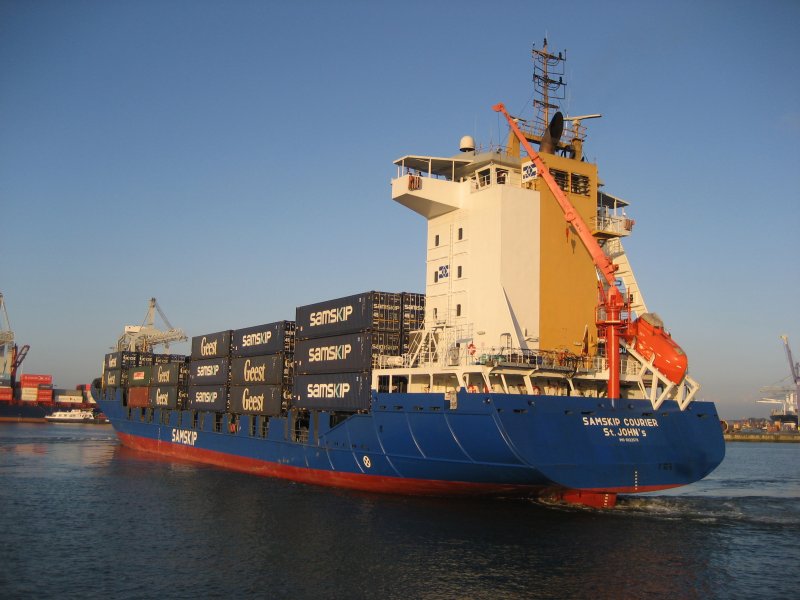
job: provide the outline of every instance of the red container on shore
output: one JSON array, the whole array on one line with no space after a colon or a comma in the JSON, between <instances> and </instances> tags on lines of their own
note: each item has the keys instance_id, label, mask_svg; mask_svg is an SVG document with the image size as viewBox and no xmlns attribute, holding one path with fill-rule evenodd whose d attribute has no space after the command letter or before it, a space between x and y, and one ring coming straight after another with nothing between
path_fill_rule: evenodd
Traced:
<instances>
[{"instance_id":1,"label":"red container on shore","mask_svg":"<svg viewBox=\"0 0 800 600\"><path fill-rule=\"evenodd\" d=\"M41 402L44 401L53 401L53 389L39 389L37 393L37 401Z\"/></svg>"},{"instance_id":2,"label":"red container on shore","mask_svg":"<svg viewBox=\"0 0 800 600\"><path fill-rule=\"evenodd\" d=\"M9 401L13 399L13 388L9 387L0 387L0 401Z\"/></svg>"},{"instance_id":3,"label":"red container on shore","mask_svg":"<svg viewBox=\"0 0 800 600\"><path fill-rule=\"evenodd\" d=\"M53 379L52 375L38 374L23 374L20 378L20 387L37 387L41 384L52 385Z\"/></svg>"},{"instance_id":4,"label":"red container on shore","mask_svg":"<svg viewBox=\"0 0 800 600\"><path fill-rule=\"evenodd\" d=\"M143 408L150 407L149 400L150 387L132 387L127 390L128 398L128 406L132 407Z\"/></svg>"}]
</instances>

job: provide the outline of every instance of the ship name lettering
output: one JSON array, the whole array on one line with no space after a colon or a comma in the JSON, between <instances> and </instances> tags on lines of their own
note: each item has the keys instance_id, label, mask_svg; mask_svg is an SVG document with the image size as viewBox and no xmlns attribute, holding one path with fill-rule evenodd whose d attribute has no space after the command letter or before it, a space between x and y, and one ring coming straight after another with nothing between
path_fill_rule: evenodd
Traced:
<instances>
[{"instance_id":1,"label":"ship name lettering","mask_svg":"<svg viewBox=\"0 0 800 600\"><path fill-rule=\"evenodd\" d=\"M173 443L179 443L194 446L198 436L198 431L178 429L173 428L171 436Z\"/></svg>"},{"instance_id":2,"label":"ship name lettering","mask_svg":"<svg viewBox=\"0 0 800 600\"><path fill-rule=\"evenodd\" d=\"M309 349L309 362L315 362L335 360L346 360L352 349L352 344L342 344L338 345L326 346Z\"/></svg>"},{"instance_id":3,"label":"ship name lettering","mask_svg":"<svg viewBox=\"0 0 800 600\"><path fill-rule=\"evenodd\" d=\"M204 335L201 340L201 356L214 356L217 352L217 348L218 340L214 340L213 342L209 342Z\"/></svg>"},{"instance_id":4,"label":"ship name lettering","mask_svg":"<svg viewBox=\"0 0 800 600\"><path fill-rule=\"evenodd\" d=\"M353 308L351 304L343 307L314 312L310 314L310 326L316 326L328 324L332 324L347 321L349 317L353 312Z\"/></svg>"},{"instance_id":5,"label":"ship name lettering","mask_svg":"<svg viewBox=\"0 0 800 600\"><path fill-rule=\"evenodd\" d=\"M249 359L244 362L244 380L247 382L263 382L266 378L265 374L266 368L265 364L258 366L251 366L251 362Z\"/></svg>"},{"instance_id":6,"label":"ship name lettering","mask_svg":"<svg viewBox=\"0 0 800 600\"><path fill-rule=\"evenodd\" d=\"M265 399L265 394L257 395L251 395L248 388L243 389L242 401L243 409L251 411L263 411Z\"/></svg>"},{"instance_id":7,"label":"ship name lettering","mask_svg":"<svg viewBox=\"0 0 800 600\"><path fill-rule=\"evenodd\" d=\"M349 391L351 387L349 383L328 383L326 384L308 384L307 389L308 398L344 398Z\"/></svg>"},{"instance_id":8,"label":"ship name lettering","mask_svg":"<svg viewBox=\"0 0 800 600\"><path fill-rule=\"evenodd\" d=\"M272 335L272 331L265 331L244 335L242 339L242 346L246 347L251 346L260 345L269 343Z\"/></svg>"},{"instance_id":9,"label":"ship name lettering","mask_svg":"<svg viewBox=\"0 0 800 600\"><path fill-rule=\"evenodd\" d=\"M584 426L617 426L621 424L621 419L614 417L583 417L582 420Z\"/></svg>"}]
</instances>

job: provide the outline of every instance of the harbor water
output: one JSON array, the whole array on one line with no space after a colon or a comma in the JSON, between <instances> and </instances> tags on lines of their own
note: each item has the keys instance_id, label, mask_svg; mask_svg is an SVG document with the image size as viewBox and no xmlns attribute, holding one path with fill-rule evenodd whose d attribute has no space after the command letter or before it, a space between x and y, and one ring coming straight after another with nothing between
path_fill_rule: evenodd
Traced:
<instances>
[{"instance_id":1,"label":"harbor water","mask_svg":"<svg viewBox=\"0 0 800 600\"><path fill-rule=\"evenodd\" d=\"M514 500L466 500L395 497L316 487L237 473L203 465L160 458L120 447L110 426L33 424L6 424L0 427L0 597L5 598L404 598L785 598L798 596L796 567L800 562L800 444L728 443L725 462L704 481L666 493L621 497L616 508L603 511Z\"/></svg>"}]
</instances>

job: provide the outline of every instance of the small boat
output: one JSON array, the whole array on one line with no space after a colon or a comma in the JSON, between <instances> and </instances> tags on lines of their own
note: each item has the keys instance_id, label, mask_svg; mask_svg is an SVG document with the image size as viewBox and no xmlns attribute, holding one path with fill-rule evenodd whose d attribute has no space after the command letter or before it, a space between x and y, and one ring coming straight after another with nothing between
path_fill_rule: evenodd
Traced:
<instances>
[{"instance_id":1,"label":"small boat","mask_svg":"<svg viewBox=\"0 0 800 600\"><path fill-rule=\"evenodd\" d=\"M92 410L86 409L73 409L68 411L56 411L50 415L45 416L46 421L54 423L99 423L104 422L97 419Z\"/></svg>"}]
</instances>

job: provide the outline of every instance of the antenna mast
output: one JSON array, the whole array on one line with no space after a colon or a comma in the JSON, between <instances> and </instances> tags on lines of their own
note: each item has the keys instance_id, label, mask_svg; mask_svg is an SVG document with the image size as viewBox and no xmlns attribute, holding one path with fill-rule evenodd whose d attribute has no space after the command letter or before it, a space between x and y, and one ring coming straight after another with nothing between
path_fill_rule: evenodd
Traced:
<instances>
[{"instance_id":1,"label":"antenna mast","mask_svg":"<svg viewBox=\"0 0 800 600\"><path fill-rule=\"evenodd\" d=\"M564 100L566 83L564 79L566 55L566 50L553 54L549 52L547 38L544 38L542 49L537 50L534 45L532 52L534 64L533 80L534 84L534 133L539 136L543 135L550 123L550 112L560 109L560 101Z\"/></svg>"}]
</instances>

